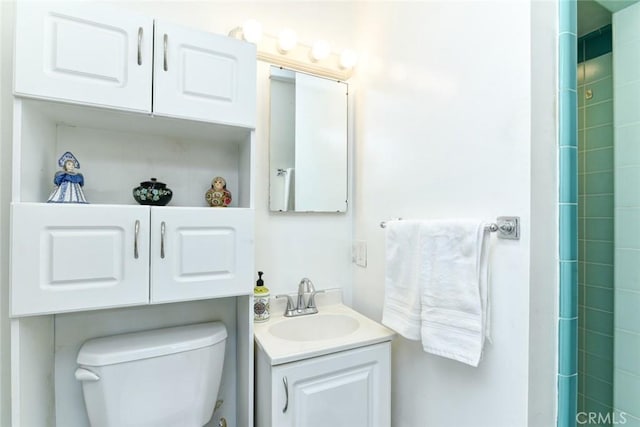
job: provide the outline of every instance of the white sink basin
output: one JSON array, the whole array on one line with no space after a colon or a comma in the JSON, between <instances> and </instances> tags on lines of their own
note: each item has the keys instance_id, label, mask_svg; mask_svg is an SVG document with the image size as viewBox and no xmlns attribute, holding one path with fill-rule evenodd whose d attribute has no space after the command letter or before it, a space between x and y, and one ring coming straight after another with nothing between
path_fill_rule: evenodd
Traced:
<instances>
[{"instance_id":1,"label":"white sink basin","mask_svg":"<svg viewBox=\"0 0 640 427\"><path fill-rule=\"evenodd\" d=\"M279 322L274 324L269 327L269 333L281 339L293 341L313 341L339 338L350 334L357 330L360 326L360 322L352 316L341 314L323 314L322 313L290 318L285 318Z\"/></svg>"},{"instance_id":2,"label":"white sink basin","mask_svg":"<svg viewBox=\"0 0 640 427\"><path fill-rule=\"evenodd\" d=\"M319 295L317 300L319 313L315 314L296 317L283 317L286 302L279 300L272 307L272 316L270 320L254 324L254 334L257 346L267 355L271 365L277 365L364 346L391 340L395 332L340 303L340 292L330 291Z\"/></svg>"}]
</instances>

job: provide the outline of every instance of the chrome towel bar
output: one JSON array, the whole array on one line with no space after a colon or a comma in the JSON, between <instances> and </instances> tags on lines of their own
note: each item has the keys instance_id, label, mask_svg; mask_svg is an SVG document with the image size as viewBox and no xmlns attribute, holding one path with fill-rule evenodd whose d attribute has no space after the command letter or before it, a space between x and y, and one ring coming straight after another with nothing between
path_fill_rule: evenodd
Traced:
<instances>
[{"instance_id":1,"label":"chrome towel bar","mask_svg":"<svg viewBox=\"0 0 640 427\"><path fill-rule=\"evenodd\" d=\"M519 240L520 238L520 221L519 217L511 216L503 216L497 218L495 223L490 223L485 225L485 228L492 232L498 232L497 237L502 239ZM387 221L380 221L380 228L386 228ZM402 220L402 218L395 218L392 220Z\"/></svg>"}]
</instances>

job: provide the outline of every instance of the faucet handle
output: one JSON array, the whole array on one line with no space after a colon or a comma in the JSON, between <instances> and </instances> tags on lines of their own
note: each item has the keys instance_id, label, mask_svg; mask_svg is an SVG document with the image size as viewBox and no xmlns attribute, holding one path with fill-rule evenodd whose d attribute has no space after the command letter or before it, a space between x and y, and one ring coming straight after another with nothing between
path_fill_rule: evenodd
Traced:
<instances>
[{"instance_id":1,"label":"faucet handle","mask_svg":"<svg viewBox=\"0 0 640 427\"><path fill-rule=\"evenodd\" d=\"M283 298L287 298L287 305L285 313L285 316L289 316L292 315L295 310L293 300L291 296L284 294L280 294L282 295L276 295L275 297L276 299Z\"/></svg>"},{"instance_id":2,"label":"faucet handle","mask_svg":"<svg viewBox=\"0 0 640 427\"><path fill-rule=\"evenodd\" d=\"M322 290L316 291L314 290L309 297L307 307L305 308L312 309L317 308L315 304L315 298L316 294L320 293L324 293L326 291Z\"/></svg>"}]
</instances>

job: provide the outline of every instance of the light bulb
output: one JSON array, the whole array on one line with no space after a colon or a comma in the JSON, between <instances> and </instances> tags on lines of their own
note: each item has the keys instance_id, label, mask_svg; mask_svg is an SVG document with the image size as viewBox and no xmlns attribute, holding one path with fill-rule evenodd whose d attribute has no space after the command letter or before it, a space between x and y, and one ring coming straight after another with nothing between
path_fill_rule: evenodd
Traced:
<instances>
[{"instance_id":1,"label":"light bulb","mask_svg":"<svg viewBox=\"0 0 640 427\"><path fill-rule=\"evenodd\" d=\"M340 67L344 69L350 69L354 67L356 65L357 61L357 55L354 51L347 49L345 49L342 53L340 57Z\"/></svg>"},{"instance_id":2,"label":"light bulb","mask_svg":"<svg viewBox=\"0 0 640 427\"><path fill-rule=\"evenodd\" d=\"M282 53L286 53L296 47L297 43L297 37L296 32L290 29L286 28L279 33L278 45L279 49Z\"/></svg>"},{"instance_id":3,"label":"light bulb","mask_svg":"<svg viewBox=\"0 0 640 427\"><path fill-rule=\"evenodd\" d=\"M324 40L318 40L312 46L310 54L313 61L318 61L327 58L330 54L330 46L328 42Z\"/></svg>"},{"instance_id":4,"label":"light bulb","mask_svg":"<svg viewBox=\"0 0 640 427\"><path fill-rule=\"evenodd\" d=\"M249 19L243 23L242 28L243 38L248 42L253 43L257 43L261 40L262 36L262 27L261 23L253 19Z\"/></svg>"}]
</instances>

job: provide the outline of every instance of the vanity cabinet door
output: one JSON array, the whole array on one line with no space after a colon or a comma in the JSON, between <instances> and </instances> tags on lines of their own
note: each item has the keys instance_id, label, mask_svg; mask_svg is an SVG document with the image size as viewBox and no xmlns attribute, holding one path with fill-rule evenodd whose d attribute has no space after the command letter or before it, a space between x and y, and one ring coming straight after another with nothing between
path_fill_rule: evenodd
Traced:
<instances>
[{"instance_id":1,"label":"vanity cabinet door","mask_svg":"<svg viewBox=\"0 0 640 427\"><path fill-rule=\"evenodd\" d=\"M250 293L253 286L253 263L254 255L253 232L253 210L237 208L205 208L153 207L151 218L151 302L155 303L237 295Z\"/></svg>"},{"instance_id":2,"label":"vanity cabinet door","mask_svg":"<svg viewBox=\"0 0 640 427\"><path fill-rule=\"evenodd\" d=\"M155 28L155 51L153 112L158 115L185 118L253 128L256 121L256 52L255 45L225 36L191 29L156 21Z\"/></svg>"},{"instance_id":3,"label":"vanity cabinet door","mask_svg":"<svg viewBox=\"0 0 640 427\"><path fill-rule=\"evenodd\" d=\"M274 366L272 370L272 409L271 427L329 427L390 427L390 344L387 342L301 361Z\"/></svg>"},{"instance_id":4,"label":"vanity cabinet door","mask_svg":"<svg viewBox=\"0 0 640 427\"><path fill-rule=\"evenodd\" d=\"M149 207L96 205L16 203L12 206L11 268L11 314L16 316L91 309L148 303L148 267Z\"/></svg>"},{"instance_id":5,"label":"vanity cabinet door","mask_svg":"<svg viewBox=\"0 0 640 427\"><path fill-rule=\"evenodd\" d=\"M90 2L16 2L15 78L15 94L147 112L151 110L153 20L146 17L120 12Z\"/></svg>"}]
</instances>

